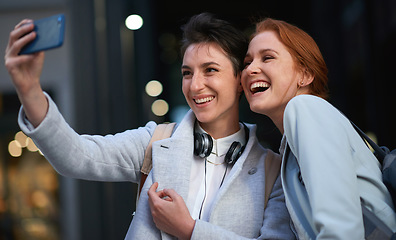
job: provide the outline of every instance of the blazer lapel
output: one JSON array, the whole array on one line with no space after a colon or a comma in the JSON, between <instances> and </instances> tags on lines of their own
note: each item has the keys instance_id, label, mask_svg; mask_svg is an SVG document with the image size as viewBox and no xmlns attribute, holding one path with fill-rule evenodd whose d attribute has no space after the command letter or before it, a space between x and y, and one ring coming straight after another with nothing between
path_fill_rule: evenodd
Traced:
<instances>
[{"instance_id":1,"label":"blazer lapel","mask_svg":"<svg viewBox=\"0 0 396 240\"><path fill-rule=\"evenodd\" d=\"M191 110L176 128L176 129L170 138L154 142L152 151L153 155L153 181L159 183L158 189L169 188L173 189L186 200L188 196L191 169L193 157L193 148L194 140L193 133L195 117Z\"/></svg>"},{"instance_id":2,"label":"blazer lapel","mask_svg":"<svg viewBox=\"0 0 396 240\"><path fill-rule=\"evenodd\" d=\"M191 167L193 157L192 148L187 141L181 141L170 139L166 139L153 143L153 181L159 183L159 189L168 188L172 188L180 195L185 199L187 198L189 186Z\"/></svg>"}]
</instances>

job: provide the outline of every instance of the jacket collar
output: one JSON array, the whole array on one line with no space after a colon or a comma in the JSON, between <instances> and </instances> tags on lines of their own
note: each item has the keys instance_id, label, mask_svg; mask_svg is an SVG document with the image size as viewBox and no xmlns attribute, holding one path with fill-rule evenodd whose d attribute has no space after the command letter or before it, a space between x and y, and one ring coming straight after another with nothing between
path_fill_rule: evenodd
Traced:
<instances>
[{"instance_id":1,"label":"jacket collar","mask_svg":"<svg viewBox=\"0 0 396 240\"><path fill-rule=\"evenodd\" d=\"M166 139L160 140L153 143L153 181L159 183L159 189L168 188L172 188L177 192L185 199L188 197L189 181L191 171L192 161L191 161L194 157L193 151L194 143L194 126L196 118L192 110L189 110L180 123L175 128L171 137ZM230 182L232 182L240 172L248 155L254 144L257 144L257 139L255 133L256 129L256 125L246 124L249 129L249 139L244 152L234 165L229 175L229 181L225 182L222 188L222 191L226 189Z\"/></svg>"}]
</instances>

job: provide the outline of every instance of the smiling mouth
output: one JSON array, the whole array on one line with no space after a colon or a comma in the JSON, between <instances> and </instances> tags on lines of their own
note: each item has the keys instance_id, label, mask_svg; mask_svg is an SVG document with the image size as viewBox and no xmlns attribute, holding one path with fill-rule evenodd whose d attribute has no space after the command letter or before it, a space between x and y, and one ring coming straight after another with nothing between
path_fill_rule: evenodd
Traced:
<instances>
[{"instance_id":1,"label":"smiling mouth","mask_svg":"<svg viewBox=\"0 0 396 240\"><path fill-rule=\"evenodd\" d=\"M194 102L197 104L203 104L211 101L215 98L212 96L210 97L201 98L197 99L194 99Z\"/></svg>"},{"instance_id":2,"label":"smiling mouth","mask_svg":"<svg viewBox=\"0 0 396 240\"><path fill-rule=\"evenodd\" d=\"M254 94L258 92L263 92L267 90L270 86L270 84L266 82L257 82L253 83L250 87L250 91Z\"/></svg>"}]
</instances>

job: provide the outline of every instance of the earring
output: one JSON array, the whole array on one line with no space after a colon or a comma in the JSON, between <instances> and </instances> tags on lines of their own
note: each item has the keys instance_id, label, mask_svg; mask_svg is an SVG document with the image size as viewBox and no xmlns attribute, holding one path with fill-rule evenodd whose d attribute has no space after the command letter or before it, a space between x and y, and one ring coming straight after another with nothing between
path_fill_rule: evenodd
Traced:
<instances>
[{"instance_id":1,"label":"earring","mask_svg":"<svg viewBox=\"0 0 396 240\"><path fill-rule=\"evenodd\" d=\"M303 79L300 83L300 87L303 87L304 86L304 82Z\"/></svg>"}]
</instances>

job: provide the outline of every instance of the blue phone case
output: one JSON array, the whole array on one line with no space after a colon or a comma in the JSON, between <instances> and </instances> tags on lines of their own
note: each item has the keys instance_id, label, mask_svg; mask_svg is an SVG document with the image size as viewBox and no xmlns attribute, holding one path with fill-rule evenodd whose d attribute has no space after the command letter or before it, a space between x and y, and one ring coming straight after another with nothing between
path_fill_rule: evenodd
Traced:
<instances>
[{"instance_id":1,"label":"blue phone case","mask_svg":"<svg viewBox=\"0 0 396 240\"><path fill-rule=\"evenodd\" d=\"M65 18L63 14L59 14L53 16L41 19L34 21L35 26L33 31L37 34L35 39L22 48L20 54L28 54L40 51L56 48L62 46L64 38L65 22Z\"/></svg>"}]
</instances>

